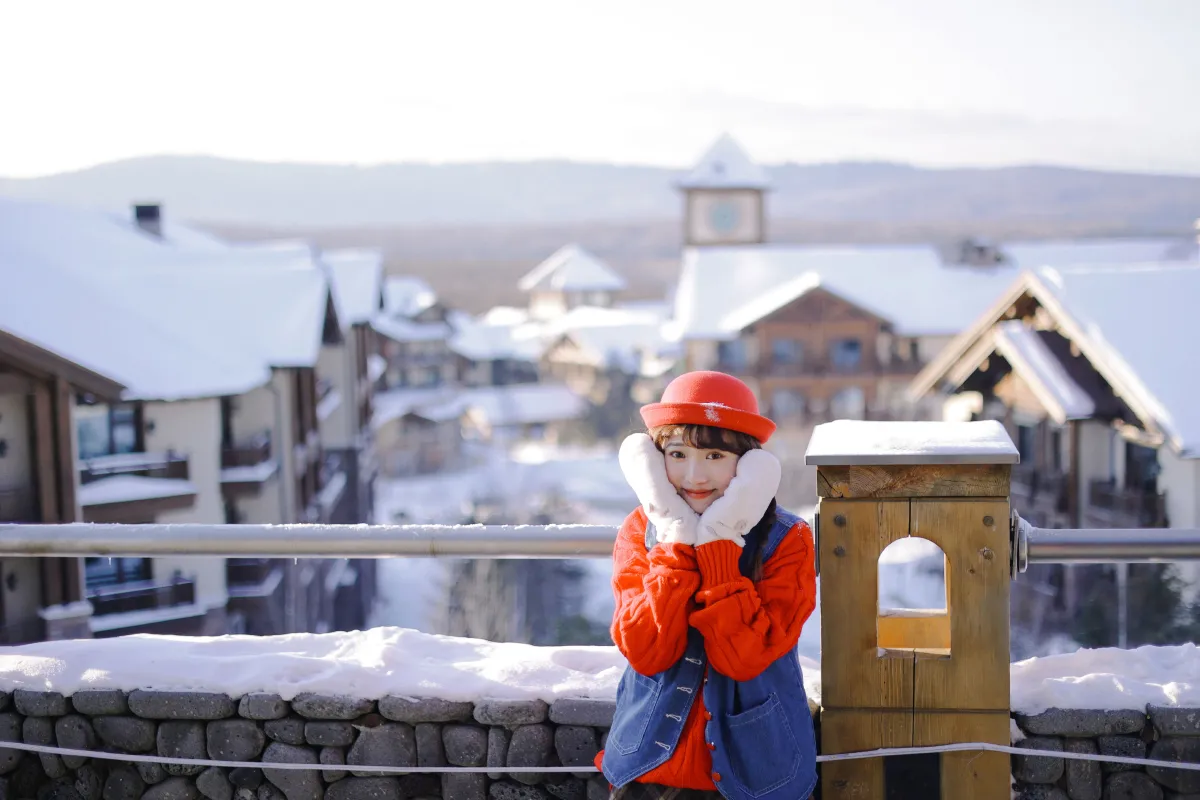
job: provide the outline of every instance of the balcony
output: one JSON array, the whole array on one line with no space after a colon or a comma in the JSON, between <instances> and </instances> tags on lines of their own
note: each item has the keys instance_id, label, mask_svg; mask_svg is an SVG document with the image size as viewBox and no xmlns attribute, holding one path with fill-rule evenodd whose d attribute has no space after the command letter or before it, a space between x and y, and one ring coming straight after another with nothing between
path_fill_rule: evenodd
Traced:
<instances>
[{"instance_id":1,"label":"balcony","mask_svg":"<svg viewBox=\"0 0 1200 800\"><path fill-rule=\"evenodd\" d=\"M34 521L34 501L32 488L23 487L8 487L0 488L0 523L25 522Z\"/></svg>"},{"instance_id":2,"label":"balcony","mask_svg":"<svg viewBox=\"0 0 1200 800\"><path fill-rule=\"evenodd\" d=\"M195 581L188 579L180 578L165 583L152 581L134 581L93 589L88 595L88 600L92 603L94 616L166 609L195 604Z\"/></svg>"},{"instance_id":3,"label":"balcony","mask_svg":"<svg viewBox=\"0 0 1200 800\"><path fill-rule=\"evenodd\" d=\"M189 479L189 465L187 456L169 451L165 453L127 453L99 456L80 461L80 484L84 485L116 476L132 476L185 481Z\"/></svg>"},{"instance_id":4,"label":"balcony","mask_svg":"<svg viewBox=\"0 0 1200 800\"><path fill-rule=\"evenodd\" d=\"M223 447L221 454L221 466L223 470L236 468L257 466L271 459L271 442L269 434L263 433L244 441Z\"/></svg>"},{"instance_id":5,"label":"balcony","mask_svg":"<svg viewBox=\"0 0 1200 800\"><path fill-rule=\"evenodd\" d=\"M263 484L274 476L278 470L278 464L272 457L271 437L266 432L252 438L223 447L221 453L221 472L222 494L225 500L232 500L242 497L255 496L260 493Z\"/></svg>"},{"instance_id":6,"label":"balcony","mask_svg":"<svg viewBox=\"0 0 1200 800\"><path fill-rule=\"evenodd\" d=\"M227 584L231 590L235 587L255 587L260 586L270 578L273 572L280 568L274 560L262 558L231 558L226 560L226 574Z\"/></svg>"},{"instance_id":7,"label":"balcony","mask_svg":"<svg viewBox=\"0 0 1200 800\"><path fill-rule=\"evenodd\" d=\"M100 456L82 460L79 465L79 499L85 522L124 523L154 522L158 514L168 511L190 508L194 505L197 491L189 479L188 456L168 451L164 453L126 453Z\"/></svg>"},{"instance_id":8,"label":"balcony","mask_svg":"<svg viewBox=\"0 0 1200 800\"><path fill-rule=\"evenodd\" d=\"M1118 487L1112 479L1090 481L1088 488L1087 503L1087 514L1097 526L1104 527L1103 523L1107 523L1107 527L1121 528L1128 527L1167 527L1165 493L1131 487Z\"/></svg>"}]
</instances>

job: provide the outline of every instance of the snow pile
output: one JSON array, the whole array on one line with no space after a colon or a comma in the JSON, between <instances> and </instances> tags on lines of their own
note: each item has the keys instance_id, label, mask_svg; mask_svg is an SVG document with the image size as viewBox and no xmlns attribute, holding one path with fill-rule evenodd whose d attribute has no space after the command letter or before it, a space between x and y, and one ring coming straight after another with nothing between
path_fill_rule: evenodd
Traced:
<instances>
[{"instance_id":1,"label":"snow pile","mask_svg":"<svg viewBox=\"0 0 1200 800\"><path fill-rule=\"evenodd\" d=\"M897 422L837 420L816 426L807 449L805 463L812 465L859 465L910 464L918 460L930 463L1018 463L1018 452L999 421L947 422L903 421Z\"/></svg>"},{"instance_id":2,"label":"snow pile","mask_svg":"<svg viewBox=\"0 0 1200 800\"><path fill-rule=\"evenodd\" d=\"M1052 707L1063 708L1112 710L1143 709L1148 705L1191 707L1200 707L1200 651L1194 643L1176 646L1158 647L1146 646L1131 650L1108 648L1090 650L1080 649L1074 653L1029 659L1011 664L1011 706L1014 711L1034 715Z\"/></svg>"},{"instance_id":3,"label":"snow pile","mask_svg":"<svg viewBox=\"0 0 1200 800\"><path fill-rule=\"evenodd\" d=\"M219 692L235 697L254 691L273 691L289 701L302 691L376 698L388 695L468 701L487 699L553 701L563 697L613 698L626 662L616 647L544 647L433 635L398 627L379 627L364 631L258 637L250 636L197 637L141 635L104 639L56 641L0 649L0 690L27 689L71 694L79 690L105 688ZM1083 709L1143 709L1148 705L1200 707L1200 650L1190 644L1171 647L1143 647L1135 650L1099 649L1025 660L1011 665L1012 710L1033 715L1052 707ZM820 700L820 666L814 659L801 654L806 690L814 703Z\"/></svg>"},{"instance_id":4,"label":"snow pile","mask_svg":"<svg viewBox=\"0 0 1200 800\"><path fill-rule=\"evenodd\" d=\"M195 484L188 480L182 479L158 478L135 475L119 475L98 480L82 485L77 492L80 505L89 506L152 499L193 495L197 494L198 490Z\"/></svg>"},{"instance_id":5,"label":"snow pile","mask_svg":"<svg viewBox=\"0 0 1200 800\"><path fill-rule=\"evenodd\" d=\"M235 697L254 691L273 691L288 701L304 691L375 699L387 695L465 700L491 699L552 701L561 697L613 697L626 662L613 647L569 647L547 648L432 635L393 627L356 632L254 636L197 637L140 635L105 639L57 641L0 649L0 687L73 693L82 689L114 688L220 692Z\"/></svg>"},{"instance_id":6,"label":"snow pile","mask_svg":"<svg viewBox=\"0 0 1200 800\"><path fill-rule=\"evenodd\" d=\"M390 626L365 631L259 637L251 636L196 637L141 635L103 639L48 642L0 649L0 690L56 691L68 695L86 689L146 690L219 692L235 698L254 691L271 691L290 701L299 693L310 692L376 699L383 696L434 697L457 701L540 699L549 702L566 697L612 699L627 662L615 647L543 647L432 635ZM810 691L819 691L819 669L812 660L801 659Z\"/></svg>"}]
</instances>

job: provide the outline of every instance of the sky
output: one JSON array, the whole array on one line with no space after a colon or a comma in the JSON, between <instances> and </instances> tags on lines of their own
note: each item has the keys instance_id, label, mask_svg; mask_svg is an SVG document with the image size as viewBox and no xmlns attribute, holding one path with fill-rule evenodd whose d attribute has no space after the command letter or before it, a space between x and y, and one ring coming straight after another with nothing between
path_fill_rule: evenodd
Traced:
<instances>
[{"instance_id":1,"label":"sky","mask_svg":"<svg viewBox=\"0 0 1200 800\"><path fill-rule=\"evenodd\" d=\"M240 159L337 163L448 162L555 158L682 167L694 161L720 132L730 131L763 163L886 160L938 166L1044 163L1137 171L1200 174L1200 3L1195 0L837 0L738 0L603 0L412 1L122 0L0 0L0 177L30 177L143 155L203 154Z\"/></svg>"}]
</instances>

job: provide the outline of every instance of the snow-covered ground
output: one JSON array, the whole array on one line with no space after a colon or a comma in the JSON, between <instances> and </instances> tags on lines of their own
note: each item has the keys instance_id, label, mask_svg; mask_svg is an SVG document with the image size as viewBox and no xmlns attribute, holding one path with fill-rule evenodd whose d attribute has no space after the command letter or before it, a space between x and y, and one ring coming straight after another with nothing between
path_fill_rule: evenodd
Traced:
<instances>
[{"instance_id":1,"label":"snow-covered ground","mask_svg":"<svg viewBox=\"0 0 1200 800\"><path fill-rule=\"evenodd\" d=\"M566 501L574 517L553 522L618 525L636 504L636 497L623 479L613 447L560 447L526 443L507 453L497 450L482 454L482 464L457 472L378 482L376 517L383 522L403 518L422 523L452 523L462 521L472 500L509 503L508 512L523 520L546 495L558 494ZM444 565L427 559L389 559L380 565L380 600L370 621L374 625L394 625L432 632L433 610L441 600L445 576ZM940 549L925 540L912 539L894 543L880 559L880 606L890 608L945 608L945 592ZM586 611L592 619L607 624L612 615L611 562L607 559L585 559L591 580L587 596L594 598ZM815 662L820 658L820 609L819 605L802 631L799 653ZM813 508L793 510L811 523Z\"/></svg>"}]
</instances>

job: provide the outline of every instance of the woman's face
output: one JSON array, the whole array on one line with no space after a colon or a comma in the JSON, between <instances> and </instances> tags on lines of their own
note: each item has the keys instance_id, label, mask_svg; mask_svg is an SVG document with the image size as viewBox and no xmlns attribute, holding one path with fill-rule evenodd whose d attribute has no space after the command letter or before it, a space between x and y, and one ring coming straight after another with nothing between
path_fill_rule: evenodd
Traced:
<instances>
[{"instance_id":1,"label":"woman's face","mask_svg":"<svg viewBox=\"0 0 1200 800\"><path fill-rule=\"evenodd\" d=\"M674 435L664 444L664 454L668 479L672 485L696 513L702 513L727 489L735 474L738 456L723 450L697 448L685 444L681 436Z\"/></svg>"}]
</instances>

